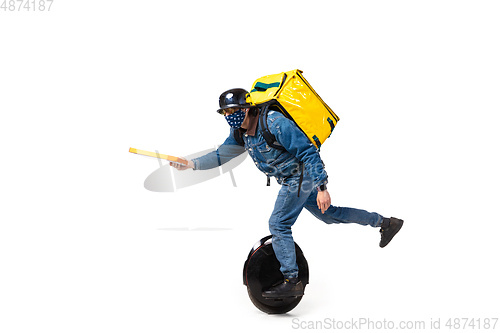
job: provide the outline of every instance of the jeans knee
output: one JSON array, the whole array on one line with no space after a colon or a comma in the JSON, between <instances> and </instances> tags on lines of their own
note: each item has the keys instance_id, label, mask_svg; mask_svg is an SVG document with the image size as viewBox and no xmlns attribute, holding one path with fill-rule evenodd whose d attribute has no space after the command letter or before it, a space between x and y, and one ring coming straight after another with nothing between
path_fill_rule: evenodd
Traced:
<instances>
[{"instance_id":1,"label":"jeans knee","mask_svg":"<svg viewBox=\"0 0 500 333\"><path fill-rule=\"evenodd\" d=\"M272 235L280 236L291 235L291 226L285 225L280 223L276 223L270 222L269 225L269 230Z\"/></svg>"}]
</instances>

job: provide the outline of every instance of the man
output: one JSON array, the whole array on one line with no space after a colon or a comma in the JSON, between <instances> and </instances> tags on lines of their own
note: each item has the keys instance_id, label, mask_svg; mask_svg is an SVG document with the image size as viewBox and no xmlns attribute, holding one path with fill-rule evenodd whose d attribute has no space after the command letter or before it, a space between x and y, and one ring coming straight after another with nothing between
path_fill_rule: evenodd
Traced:
<instances>
[{"instance_id":1,"label":"man","mask_svg":"<svg viewBox=\"0 0 500 333\"><path fill-rule=\"evenodd\" d=\"M258 117L260 110L247 103L246 99L248 92L243 89L232 89L221 94L219 101L220 108L218 112L224 115L231 128L229 136L218 150L188 162L187 166L170 163L179 170L191 169L202 170L218 167L247 150L257 167L269 177L274 176L281 186L269 223L269 228L272 235L272 245L277 258L281 265L280 269L284 277L283 282L263 292L262 297L275 298L302 296L304 288L298 277L298 267L296 261L295 248L291 228L304 207L316 217L326 223L355 223L380 228L381 238L380 247L385 247L402 227L404 221L396 218L386 218L378 214L352 208L332 206L330 196L327 189L327 175L318 150L292 121L276 110L269 111L267 121L269 129L283 149L273 148L267 143L258 127Z\"/></svg>"}]
</instances>

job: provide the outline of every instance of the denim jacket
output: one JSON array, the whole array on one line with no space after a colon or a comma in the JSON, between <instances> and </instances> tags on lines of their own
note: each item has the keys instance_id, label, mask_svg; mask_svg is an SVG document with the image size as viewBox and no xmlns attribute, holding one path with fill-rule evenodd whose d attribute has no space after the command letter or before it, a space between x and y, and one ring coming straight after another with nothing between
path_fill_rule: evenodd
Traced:
<instances>
[{"instance_id":1,"label":"denim jacket","mask_svg":"<svg viewBox=\"0 0 500 333\"><path fill-rule=\"evenodd\" d=\"M234 138L234 131L232 127L229 135L223 144L215 151L193 160L195 170L205 170L220 166L235 157L247 151L253 160L258 169L268 176L274 176L280 184L296 181L301 172L301 163L303 163L305 172L311 177L315 187L327 183L327 174L317 148L313 145L302 131L289 119L279 112L269 111L267 119L269 130L285 149L277 149L269 146L258 128L254 136L243 134L244 147L239 145Z\"/></svg>"}]
</instances>

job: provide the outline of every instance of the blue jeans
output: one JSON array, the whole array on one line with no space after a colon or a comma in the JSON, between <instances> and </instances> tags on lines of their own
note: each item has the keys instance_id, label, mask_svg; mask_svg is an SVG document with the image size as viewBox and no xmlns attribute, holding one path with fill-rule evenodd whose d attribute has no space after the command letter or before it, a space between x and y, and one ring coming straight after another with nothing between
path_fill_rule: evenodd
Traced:
<instances>
[{"instance_id":1,"label":"blue jeans","mask_svg":"<svg viewBox=\"0 0 500 333\"><path fill-rule=\"evenodd\" d=\"M293 177L282 181L282 185L277 198L274 209L269 221L269 229L272 235L272 245L277 258L281 265L280 270L285 278L292 278L298 276L298 266L296 262L295 246L292 234L291 228L297 219L303 208L305 208L319 219L328 224L337 223L354 223L362 225L369 225L373 227L380 227L384 217L376 213L370 213L366 211L352 208L330 206L323 215L318 207L316 200L318 191L312 185L312 179L305 174L300 191L300 196L297 195L299 183L299 177Z\"/></svg>"}]
</instances>

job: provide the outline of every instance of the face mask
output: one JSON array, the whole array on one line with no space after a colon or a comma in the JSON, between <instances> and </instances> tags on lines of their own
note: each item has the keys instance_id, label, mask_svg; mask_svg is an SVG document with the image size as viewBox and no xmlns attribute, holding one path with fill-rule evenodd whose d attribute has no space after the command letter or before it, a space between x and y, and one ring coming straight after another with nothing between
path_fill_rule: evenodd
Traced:
<instances>
[{"instance_id":1,"label":"face mask","mask_svg":"<svg viewBox=\"0 0 500 333\"><path fill-rule=\"evenodd\" d=\"M225 117L225 118L230 126L237 129L238 128L240 128L242 124L245 117L245 112L241 110L237 111L230 115Z\"/></svg>"}]
</instances>

